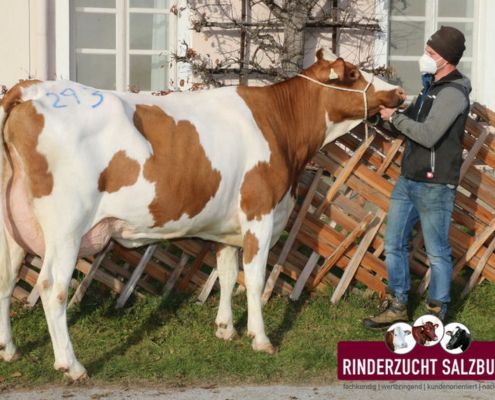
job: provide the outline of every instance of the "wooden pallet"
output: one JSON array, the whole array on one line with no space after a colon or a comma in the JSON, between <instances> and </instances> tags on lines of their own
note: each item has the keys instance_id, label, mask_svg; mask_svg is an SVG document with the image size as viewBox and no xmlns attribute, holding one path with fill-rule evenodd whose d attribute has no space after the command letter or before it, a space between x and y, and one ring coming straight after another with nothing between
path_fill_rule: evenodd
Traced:
<instances>
[{"instance_id":1,"label":"wooden pallet","mask_svg":"<svg viewBox=\"0 0 495 400\"><path fill-rule=\"evenodd\" d=\"M307 169L300 180L299 199L286 228L287 234L270 250L263 302L267 301L273 292L287 293L291 299L298 299L304 290L312 291L328 284L335 286L332 302L339 301L349 288L377 293L383 297L387 278L383 241L390 195L399 173L405 138L383 130L370 129L367 136L363 124L350 133L329 144L313 158L314 167ZM495 283L495 178L491 171L495 169L495 113L474 102L466 127L463 143L465 154L450 236L454 260L454 278L465 285L463 294L467 294L476 284L485 279ZM70 304L80 301L91 281L96 280L119 294L117 306L122 307L132 293L142 296L146 294L167 295L172 290L198 290L198 300L204 302L211 292L218 288L214 243L191 239L152 245L137 249L127 249L115 244L93 258L78 261L76 268L86 276L78 286ZM28 256L21 270L14 297L34 304L38 297L34 286L41 263L39 258ZM418 233L411 241L411 273L421 281L412 288L423 293L429 285L429 269L419 224ZM238 280L240 286L244 286L244 275L241 267ZM461 279L459 275L467 268L472 272Z\"/></svg>"}]
</instances>

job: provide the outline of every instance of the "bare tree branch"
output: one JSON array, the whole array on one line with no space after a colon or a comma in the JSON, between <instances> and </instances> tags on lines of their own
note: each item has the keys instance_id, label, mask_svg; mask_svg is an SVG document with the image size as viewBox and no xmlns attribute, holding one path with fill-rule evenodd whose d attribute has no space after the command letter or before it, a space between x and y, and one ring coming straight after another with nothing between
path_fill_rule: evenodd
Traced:
<instances>
[{"instance_id":1,"label":"bare tree branch","mask_svg":"<svg viewBox=\"0 0 495 400\"><path fill-rule=\"evenodd\" d=\"M192 22L194 31L205 33L205 39L231 35L232 32L238 32L234 39L228 39L237 43L238 49L227 48L218 50L222 54L221 59L213 59L207 54L198 54L192 49L188 49L189 55L175 60L189 63L204 87L218 86L237 77L240 84L246 84L249 76L283 79L294 75L302 69L307 39L313 35L314 39L320 30L330 29L332 33L332 49L336 49L339 43L363 42L364 46L355 45L354 63L361 66L372 65L373 58L368 54L361 54L361 48L367 49L374 39L374 33L381 31L379 20L368 17L374 13L372 8L361 11L356 6L357 0L335 0L329 1L309 0L203 0L193 7L194 17ZM237 13L235 5L243 4L242 13ZM255 10L265 9L265 13L256 14Z\"/></svg>"}]
</instances>

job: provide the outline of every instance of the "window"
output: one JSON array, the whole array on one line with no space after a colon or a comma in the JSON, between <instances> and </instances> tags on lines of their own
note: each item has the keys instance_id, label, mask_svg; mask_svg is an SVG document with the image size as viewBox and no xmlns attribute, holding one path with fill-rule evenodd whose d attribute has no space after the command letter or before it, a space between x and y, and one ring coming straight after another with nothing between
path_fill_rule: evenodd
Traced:
<instances>
[{"instance_id":1,"label":"window","mask_svg":"<svg viewBox=\"0 0 495 400\"><path fill-rule=\"evenodd\" d=\"M478 0L390 0L389 53L389 63L396 71L398 82L406 91L410 95L416 95L421 88L421 82L419 76L418 59L424 52L426 42L433 33L443 25L455 27L464 33L466 40L466 49L462 59L458 66L460 71L470 77L472 82L475 83L474 53L476 38L476 12L478 8ZM476 86L473 83L473 98Z\"/></svg>"},{"instance_id":2,"label":"window","mask_svg":"<svg viewBox=\"0 0 495 400\"><path fill-rule=\"evenodd\" d=\"M177 50L177 17L170 12L173 0L72 0L70 4L71 26L71 48L70 73L71 79L89 86L114 90L138 90L144 92L168 90L170 80L176 80L174 69L170 68L171 54Z\"/></svg>"}]
</instances>

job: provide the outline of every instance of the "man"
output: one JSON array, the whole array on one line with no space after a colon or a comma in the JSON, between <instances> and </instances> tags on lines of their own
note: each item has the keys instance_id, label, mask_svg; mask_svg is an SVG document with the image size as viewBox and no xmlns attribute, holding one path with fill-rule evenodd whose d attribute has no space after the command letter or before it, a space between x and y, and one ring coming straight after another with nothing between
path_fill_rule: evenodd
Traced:
<instances>
[{"instance_id":1,"label":"man","mask_svg":"<svg viewBox=\"0 0 495 400\"><path fill-rule=\"evenodd\" d=\"M403 133L408 139L404 152L400 175L391 195L384 243L385 247L388 278L386 309L378 315L365 319L362 324L369 329L386 329L395 322L408 322L407 306L410 283L409 258L409 241L414 227L420 220L426 251L430 262L431 276L429 296L426 300L425 311L444 320L449 302L452 276L451 246L448 241L451 219L462 160L462 138L470 107L469 102L470 80L456 69L465 49L465 37L457 28L442 26L427 42L425 52L419 62L424 87L417 98L403 113L395 109L382 108L380 115L384 126L396 132Z\"/></svg>"}]
</instances>

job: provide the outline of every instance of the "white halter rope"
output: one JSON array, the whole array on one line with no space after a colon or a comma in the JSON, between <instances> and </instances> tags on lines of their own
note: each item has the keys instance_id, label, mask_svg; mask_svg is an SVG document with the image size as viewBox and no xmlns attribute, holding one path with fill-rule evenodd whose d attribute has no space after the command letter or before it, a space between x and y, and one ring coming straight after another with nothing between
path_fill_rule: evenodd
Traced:
<instances>
[{"instance_id":1,"label":"white halter rope","mask_svg":"<svg viewBox=\"0 0 495 400\"><path fill-rule=\"evenodd\" d=\"M364 104L364 116L363 120L365 123L365 130L366 142L368 138L368 125L366 121L368 117L368 105L366 93L372 83L375 75L371 74L371 79L368 83L364 90L351 89L325 84L319 81L302 74L297 74L297 75L317 84L325 87L343 91L359 93L363 94Z\"/></svg>"}]
</instances>

